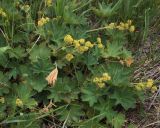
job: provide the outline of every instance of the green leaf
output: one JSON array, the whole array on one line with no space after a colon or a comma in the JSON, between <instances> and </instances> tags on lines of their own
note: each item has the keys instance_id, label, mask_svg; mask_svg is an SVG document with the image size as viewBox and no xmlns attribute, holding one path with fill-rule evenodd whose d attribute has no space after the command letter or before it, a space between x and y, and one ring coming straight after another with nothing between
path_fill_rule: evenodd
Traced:
<instances>
[{"instance_id":1,"label":"green leaf","mask_svg":"<svg viewBox=\"0 0 160 128\"><path fill-rule=\"evenodd\" d=\"M69 102L73 101L78 98L79 89L76 87L76 83L72 80L68 79L70 78L65 77L62 79L63 78L58 78L58 81L57 79L55 86L49 89L48 89L51 93L48 97L48 99L54 99L55 102L66 101L64 102L71 103Z\"/></svg>"},{"instance_id":2,"label":"green leaf","mask_svg":"<svg viewBox=\"0 0 160 128\"><path fill-rule=\"evenodd\" d=\"M113 118L112 123L113 127L116 128L122 128L123 125L124 127L125 120L125 116L122 114L118 114Z\"/></svg>"},{"instance_id":3,"label":"green leaf","mask_svg":"<svg viewBox=\"0 0 160 128\"><path fill-rule=\"evenodd\" d=\"M61 47L63 43L63 41L62 43L63 38L67 32L68 29L65 24L58 24L60 23L54 20L53 21L52 19L51 24L49 24L50 26L46 29L48 29L47 32L49 29L52 33L51 39L53 42L55 47L56 46ZM55 31L56 30L57 31L52 32L53 31L53 27Z\"/></svg>"},{"instance_id":4,"label":"green leaf","mask_svg":"<svg viewBox=\"0 0 160 128\"><path fill-rule=\"evenodd\" d=\"M32 92L31 88L28 87L28 84L21 84L19 85L12 85L13 87L13 92L12 92L14 96L15 97L9 97L10 100L12 105L15 106L16 105L15 102L17 98L20 98L22 101L24 106L28 108L32 108L36 106L37 104L37 102L31 97L33 96L31 92Z\"/></svg>"},{"instance_id":5,"label":"green leaf","mask_svg":"<svg viewBox=\"0 0 160 128\"><path fill-rule=\"evenodd\" d=\"M113 107L114 106L113 101L108 99L109 100L100 99L100 102L93 107L98 111L99 111L99 112L101 116L99 117L100 119L107 118L108 121L111 122L112 122L112 118L113 119L116 114L117 116L117 112L113 110L112 106Z\"/></svg>"},{"instance_id":6,"label":"green leaf","mask_svg":"<svg viewBox=\"0 0 160 128\"><path fill-rule=\"evenodd\" d=\"M107 67L106 72L108 72L111 77L111 79L110 83L115 86L128 86L130 83L131 70L128 68L118 63L109 63L109 65Z\"/></svg>"},{"instance_id":7,"label":"green leaf","mask_svg":"<svg viewBox=\"0 0 160 128\"><path fill-rule=\"evenodd\" d=\"M6 74L2 74L4 73L0 71L0 96L4 96L2 95L5 94L9 93L9 89L7 84L8 80L8 76Z\"/></svg>"},{"instance_id":8,"label":"green leaf","mask_svg":"<svg viewBox=\"0 0 160 128\"><path fill-rule=\"evenodd\" d=\"M135 95L132 89L133 88L128 88L130 87L126 88L116 88L114 92L111 96L111 99L115 99L116 100L115 105L119 105L119 104L126 110L128 110L130 108L135 108L136 100Z\"/></svg>"},{"instance_id":9,"label":"green leaf","mask_svg":"<svg viewBox=\"0 0 160 128\"><path fill-rule=\"evenodd\" d=\"M127 58L131 58L132 56L131 51L129 51L126 49L124 47L121 55L123 59L124 57L124 59Z\"/></svg>"},{"instance_id":10,"label":"green leaf","mask_svg":"<svg viewBox=\"0 0 160 128\"><path fill-rule=\"evenodd\" d=\"M99 9L93 8L94 13L98 16L103 18L112 16L115 12L112 11L112 6L111 8L112 4L111 4L106 5L105 3L100 4L99 2Z\"/></svg>"},{"instance_id":11,"label":"green leaf","mask_svg":"<svg viewBox=\"0 0 160 128\"><path fill-rule=\"evenodd\" d=\"M10 58L17 58L17 59L21 58L25 56L25 49L20 46L15 48L14 48L8 51Z\"/></svg>"},{"instance_id":12,"label":"green leaf","mask_svg":"<svg viewBox=\"0 0 160 128\"><path fill-rule=\"evenodd\" d=\"M92 55L93 54L87 53L89 54L84 55L84 61L87 66L91 66L97 64L98 64L98 58L97 57Z\"/></svg>"},{"instance_id":13,"label":"green leaf","mask_svg":"<svg viewBox=\"0 0 160 128\"><path fill-rule=\"evenodd\" d=\"M122 53L122 51L123 45L117 42L115 42L109 43L108 41L107 46L107 47L106 51L101 55L105 58L111 57L115 57L115 58L120 56Z\"/></svg>"},{"instance_id":14,"label":"green leaf","mask_svg":"<svg viewBox=\"0 0 160 128\"><path fill-rule=\"evenodd\" d=\"M6 55L4 54L0 54L0 65L4 67L7 65L8 61L8 59Z\"/></svg>"},{"instance_id":15,"label":"green leaf","mask_svg":"<svg viewBox=\"0 0 160 128\"><path fill-rule=\"evenodd\" d=\"M51 52L50 50L46 45L42 44L41 45L37 45L31 50L30 55L29 57L32 62L34 62L38 61L39 57L41 59L45 59L50 58Z\"/></svg>"},{"instance_id":16,"label":"green leaf","mask_svg":"<svg viewBox=\"0 0 160 128\"><path fill-rule=\"evenodd\" d=\"M115 12L119 9L117 8L120 8L122 3L122 0L118 0L117 3L105 4L104 1L101 5L99 2L99 9L97 9L93 8L94 13L100 17L104 18L108 17L108 18L112 16L118 12Z\"/></svg>"},{"instance_id":17,"label":"green leaf","mask_svg":"<svg viewBox=\"0 0 160 128\"><path fill-rule=\"evenodd\" d=\"M107 65L99 64L97 65L92 66L94 67L88 67L88 68L92 73L94 76L101 75L103 75L101 74L105 72L105 68L103 68Z\"/></svg>"},{"instance_id":18,"label":"green leaf","mask_svg":"<svg viewBox=\"0 0 160 128\"><path fill-rule=\"evenodd\" d=\"M14 67L8 74L9 79L11 79L13 77L15 80L16 78L19 73L19 69L16 68L18 67Z\"/></svg>"},{"instance_id":19,"label":"green leaf","mask_svg":"<svg viewBox=\"0 0 160 128\"><path fill-rule=\"evenodd\" d=\"M6 46L4 47L0 47L0 54L3 54L8 50L12 48L10 46Z\"/></svg>"},{"instance_id":20,"label":"green leaf","mask_svg":"<svg viewBox=\"0 0 160 128\"><path fill-rule=\"evenodd\" d=\"M8 75L0 71L0 83L7 83L9 79L8 80Z\"/></svg>"},{"instance_id":21,"label":"green leaf","mask_svg":"<svg viewBox=\"0 0 160 128\"><path fill-rule=\"evenodd\" d=\"M79 84L83 84L84 80L85 82L85 77L81 71L76 71L78 72L75 72L76 77Z\"/></svg>"},{"instance_id":22,"label":"green leaf","mask_svg":"<svg viewBox=\"0 0 160 128\"><path fill-rule=\"evenodd\" d=\"M23 128L21 127L28 128L40 128L41 124L41 120L37 120L38 116L40 116L40 114L33 112L28 113L30 114L24 113L22 114L24 115L19 115L20 110L17 115L8 117L1 123L4 124L12 124L11 126L15 128L15 127L18 128Z\"/></svg>"},{"instance_id":23,"label":"green leaf","mask_svg":"<svg viewBox=\"0 0 160 128\"><path fill-rule=\"evenodd\" d=\"M88 85L84 88L82 88L82 97L81 95L82 101L87 101L91 107L92 106L96 103L97 103L98 99L102 94L101 93L96 87L96 85Z\"/></svg>"},{"instance_id":24,"label":"green leaf","mask_svg":"<svg viewBox=\"0 0 160 128\"><path fill-rule=\"evenodd\" d=\"M84 114L84 112L82 110L80 105L72 104L71 105L61 109L56 112L57 115L60 116L60 120L63 121L67 120L66 121L68 125L69 122L69 124L75 122L79 122L80 120L80 116L81 118Z\"/></svg>"},{"instance_id":25,"label":"green leaf","mask_svg":"<svg viewBox=\"0 0 160 128\"><path fill-rule=\"evenodd\" d=\"M23 104L29 108L32 108L37 105L37 103L32 97L31 99L32 95L31 92L32 90L26 85L28 84L23 84L21 85L17 85L17 87L15 87L17 98L20 98L23 102Z\"/></svg>"},{"instance_id":26,"label":"green leaf","mask_svg":"<svg viewBox=\"0 0 160 128\"><path fill-rule=\"evenodd\" d=\"M82 121L82 124L78 127L81 128L107 128L101 124L98 119L89 119L89 121L87 120L88 121L84 121L84 124ZM94 118L94 117L93 116L93 118Z\"/></svg>"},{"instance_id":27,"label":"green leaf","mask_svg":"<svg viewBox=\"0 0 160 128\"><path fill-rule=\"evenodd\" d=\"M40 74L40 73L47 76L47 74L49 74L53 69L53 65L50 61L49 59L38 59L37 61L32 64L32 69L33 73Z\"/></svg>"},{"instance_id":28,"label":"green leaf","mask_svg":"<svg viewBox=\"0 0 160 128\"><path fill-rule=\"evenodd\" d=\"M0 87L1 85L0 90L0 96L3 96L3 94L8 94L9 92L9 88L7 87L3 87L0 82Z\"/></svg>"},{"instance_id":29,"label":"green leaf","mask_svg":"<svg viewBox=\"0 0 160 128\"><path fill-rule=\"evenodd\" d=\"M114 106L113 101L108 99L106 102L104 99L101 99L100 102L100 104L99 102L96 106L95 104L95 109L99 111L101 116L100 115L99 119L104 119L106 117L108 122L112 124L114 127L115 128L121 128L121 127L124 123L125 122L125 118L123 114L119 114L115 111L114 111L112 107Z\"/></svg>"},{"instance_id":30,"label":"green leaf","mask_svg":"<svg viewBox=\"0 0 160 128\"><path fill-rule=\"evenodd\" d=\"M59 60L57 61L56 61L58 68L61 69L65 66L66 66L66 63L64 61L60 60Z\"/></svg>"},{"instance_id":31,"label":"green leaf","mask_svg":"<svg viewBox=\"0 0 160 128\"><path fill-rule=\"evenodd\" d=\"M45 79L46 76L42 75L33 75L35 76L31 76L27 78L27 81L28 85L29 85L34 89L39 92L41 92L47 85L47 81Z\"/></svg>"},{"instance_id":32,"label":"green leaf","mask_svg":"<svg viewBox=\"0 0 160 128\"><path fill-rule=\"evenodd\" d=\"M73 10L67 9L65 7L64 15L63 16L65 23L69 24L73 24L76 25L85 23L85 21L83 17L82 16L78 16L71 11Z\"/></svg>"},{"instance_id":33,"label":"green leaf","mask_svg":"<svg viewBox=\"0 0 160 128\"><path fill-rule=\"evenodd\" d=\"M6 55L7 50L12 49L8 46L4 46L6 47L0 47L0 65L5 66L7 64L8 60L7 56Z\"/></svg>"},{"instance_id":34,"label":"green leaf","mask_svg":"<svg viewBox=\"0 0 160 128\"><path fill-rule=\"evenodd\" d=\"M0 107L0 113L1 111L0 116L0 120L2 120L6 119L6 112L5 114L6 107L7 106L3 105L0 103L1 104Z\"/></svg>"}]
</instances>

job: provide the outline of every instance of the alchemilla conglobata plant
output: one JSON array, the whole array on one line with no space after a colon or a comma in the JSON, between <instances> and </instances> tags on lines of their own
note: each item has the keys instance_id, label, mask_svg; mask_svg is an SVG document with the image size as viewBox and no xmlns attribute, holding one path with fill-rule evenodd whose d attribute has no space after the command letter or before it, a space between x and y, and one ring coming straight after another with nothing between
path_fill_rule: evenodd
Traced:
<instances>
[{"instance_id":1,"label":"alchemilla conglobata plant","mask_svg":"<svg viewBox=\"0 0 160 128\"><path fill-rule=\"evenodd\" d=\"M13 0L1 0L0 3L0 119L2 127L13 127L20 128L24 127L39 128L42 124L48 121L63 122L65 126L84 128L104 128L109 127L120 128L124 126L127 121L125 117L125 112L136 107L136 103L143 102L144 93L150 91L154 93L158 90L153 79L148 79L147 81L131 82L132 73L134 65L134 58L127 46L140 35L143 28L143 21L145 8L155 9L154 5L150 4L148 0L141 5L138 0L130 1L129 8L123 6L126 0L107 0L102 2L101 0L54 0L56 1L48 0ZM141 14L136 12L141 9Z\"/></svg>"}]
</instances>

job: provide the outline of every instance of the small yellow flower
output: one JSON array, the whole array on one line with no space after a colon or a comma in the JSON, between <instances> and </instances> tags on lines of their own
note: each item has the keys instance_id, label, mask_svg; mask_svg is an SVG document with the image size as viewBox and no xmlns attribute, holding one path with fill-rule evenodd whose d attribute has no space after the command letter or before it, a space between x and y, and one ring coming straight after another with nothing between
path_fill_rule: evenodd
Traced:
<instances>
[{"instance_id":1,"label":"small yellow flower","mask_svg":"<svg viewBox=\"0 0 160 128\"><path fill-rule=\"evenodd\" d=\"M125 26L126 25L122 22L120 22L120 25L123 29Z\"/></svg>"},{"instance_id":2,"label":"small yellow flower","mask_svg":"<svg viewBox=\"0 0 160 128\"><path fill-rule=\"evenodd\" d=\"M145 89L145 84L141 83L139 83L136 85L142 88L140 89Z\"/></svg>"},{"instance_id":3,"label":"small yellow flower","mask_svg":"<svg viewBox=\"0 0 160 128\"><path fill-rule=\"evenodd\" d=\"M68 53L65 57L67 61L71 61L74 57L71 53Z\"/></svg>"},{"instance_id":4,"label":"small yellow flower","mask_svg":"<svg viewBox=\"0 0 160 128\"><path fill-rule=\"evenodd\" d=\"M135 30L135 26L132 25L129 29L130 32L134 32Z\"/></svg>"},{"instance_id":5,"label":"small yellow flower","mask_svg":"<svg viewBox=\"0 0 160 128\"><path fill-rule=\"evenodd\" d=\"M7 17L7 14L2 10L4 9L0 8L0 15L3 17Z\"/></svg>"},{"instance_id":6,"label":"small yellow flower","mask_svg":"<svg viewBox=\"0 0 160 128\"><path fill-rule=\"evenodd\" d=\"M75 45L76 44L80 42L77 40L73 40L73 44Z\"/></svg>"},{"instance_id":7,"label":"small yellow flower","mask_svg":"<svg viewBox=\"0 0 160 128\"><path fill-rule=\"evenodd\" d=\"M135 87L137 91L141 91L143 89L138 85L135 86Z\"/></svg>"},{"instance_id":8,"label":"small yellow flower","mask_svg":"<svg viewBox=\"0 0 160 128\"><path fill-rule=\"evenodd\" d=\"M5 100L4 97L0 97L0 103L4 104Z\"/></svg>"},{"instance_id":9,"label":"small yellow flower","mask_svg":"<svg viewBox=\"0 0 160 128\"><path fill-rule=\"evenodd\" d=\"M117 26L116 28L121 31L125 30L125 28L121 26Z\"/></svg>"},{"instance_id":10,"label":"small yellow flower","mask_svg":"<svg viewBox=\"0 0 160 128\"><path fill-rule=\"evenodd\" d=\"M85 44L86 47L92 48L93 46L93 44L89 41L88 40Z\"/></svg>"},{"instance_id":11,"label":"small yellow flower","mask_svg":"<svg viewBox=\"0 0 160 128\"><path fill-rule=\"evenodd\" d=\"M153 85L154 81L152 79L148 79L146 85L147 88L151 88Z\"/></svg>"},{"instance_id":12,"label":"small yellow flower","mask_svg":"<svg viewBox=\"0 0 160 128\"><path fill-rule=\"evenodd\" d=\"M4 12L1 13L2 17L7 17L6 13Z\"/></svg>"},{"instance_id":13,"label":"small yellow flower","mask_svg":"<svg viewBox=\"0 0 160 128\"><path fill-rule=\"evenodd\" d=\"M27 13L30 9L30 6L29 5L25 5L24 8Z\"/></svg>"},{"instance_id":14,"label":"small yellow flower","mask_svg":"<svg viewBox=\"0 0 160 128\"><path fill-rule=\"evenodd\" d=\"M111 23L105 27L108 29L113 29L117 26L116 25L115 23Z\"/></svg>"},{"instance_id":15,"label":"small yellow flower","mask_svg":"<svg viewBox=\"0 0 160 128\"><path fill-rule=\"evenodd\" d=\"M97 38L97 43L101 44L102 42L102 41L100 37Z\"/></svg>"},{"instance_id":16,"label":"small yellow flower","mask_svg":"<svg viewBox=\"0 0 160 128\"><path fill-rule=\"evenodd\" d=\"M105 87L105 83L101 82L103 83L97 83L98 87L100 88L104 88Z\"/></svg>"},{"instance_id":17,"label":"small yellow flower","mask_svg":"<svg viewBox=\"0 0 160 128\"><path fill-rule=\"evenodd\" d=\"M85 43L85 39L79 39L80 44L84 44Z\"/></svg>"},{"instance_id":18,"label":"small yellow flower","mask_svg":"<svg viewBox=\"0 0 160 128\"><path fill-rule=\"evenodd\" d=\"M100 77L99 80L99 82L101 82L105 81L103 77Z\"/></svg>"},{"instance_id":19,"label":"small yellow flower","mask_svg":"<svg viewBox=\"0 0 160 128\"><path fill-rule=\"evenodd\" d=\"M38 26L43 26L44 25L42 21L40 19L38 22Z\"/></svg>"},{"instance_id":20,"label":"small yellow flower","mask_svg":"<svg viewBox=\"0 0 160 128\"><path fill-rule=\"evenodd\" d=\"M73 39L71 35L66 35L64 38L64 42L68 44L72 44L74 40Z\"/></svg>"},{"instance_id":21,"label":"small yellow flower","mask_svg":"<svg viewBox=\"0 0 160 128\"><path fill-rule=\"evenodd\" d=\"M45 18L46 22L49 22L50 19L47 17Z\"/></svg>"},{"instance_id":22,"label":"small yellow flower","mask_svg":"<svg viewBox=\"0 0 160 128\"><path fill-rule=\"evenodd\" d=\"M18 107L22 107L23 105L23 103L21 99L17 98L16 100L16 104Z\"/></svg>"},{"instance_id":23,"label":"small yellow flower","mask_svg":"<svg viewBox=\"0 0 160 128\"><path fill-rule=\"evenodd\" d=\"M108 76L108 80L111 80L111 76Z\"/></svg>"},{"instance_id":24,"label":"small yellow flower","mask_svg":"<svg viewBox=\"0 0 160 128\"><path fill-rule=\"evenodd\" d=\"M109 76L108 73L103 73L103 75L101 76L108 77Z\"/></svg>"},{"instance_id":25,"label":"small yellow flower","mask_svg":"<svg viewBox=\"0 0 160 128\"><path fill-rule=\"evenodd\" d=\"M97 77L96 76L93 80L94 84L95 83L99 82L99 78Z\"/></svg>"},{"instance_id":26,"label":"small yellow flower","mask_svg":"<svg viewBox=\"0 0 160 128\"><path fill-rule=\"evenodd\" d=\"M130 25L132 24L132 20L128 20L127 22L129 26Z\"/></svg>"},{"instance_id":27,"label":"small yellow flower","mask_svg":"<svg viewBox=\"0 0 160 128\"><path fill-rule=\"evenodd\" d=\"M89 48L85 46L81 46L77 48L78 52L82 54L83 53L86 51L88 51Z\"/></svg>"},{"instance_id":28,"label":"small yellow flower","mask_svg":"<svg viewBox=\"0 0 160 128\"><path fill-rule=\"evenodd\" d=\"M99 49L104 48L104 45L102 44L98 44L98 48L101 48Z\"/></svg>"},{"instance_id":29,"label":"small yellow flower","mask_svg":"<svg viewBox=\"0 0 160 128\"><path fill-rule=\"evenodd\" d=\"M89 47L85 46L81 46L84 47L84 51L88 51Z\"/></svg>"},{"instance_id":30,"label":"small yellow flower","mask_svg":"<svg viewBox=\"0 0 160 128\"><path fill-rule=\"evenodd\" d=\"M111 23L109 24L110 28L114 29L116 25L115 23Z\"/></svg>"},{"instance_id":31,"label":"small yellow flower","mask_svg":"<svg viewBox=\"0 0 160 128\"><path fill-rule=\"evenodd\" d=\"M41 27L47 23L48 21L49 23L49 18L47 16L46 18L42 17L42 18L38 20L38 26Z\"/></svg>"},{"instance_id":32,"label":"small yellow flower","mask_svg":"<svg viewBox=\"0 0 160 128\"><path fill-rule=\"evenodd\" d=\"M74 40L73 43L75 47L76 48L80 47L80 44L78 40Z\"/></svg>"},{"instance_id":33,"label":"small yellow flower","mask_svg":"<svg viewBox=\"0 0 160 128\"><path fill-rule=\"evenodd\" d=\"M108 73L103 73L102 77L103 81L107 81L112 79L111 78Z\"/></svg>"},{"instance_id":34,"label":"small yellow flower","mask_svg":"<svg viewBox=\"0 0 160 128\"><path fill-rule=\"evenodd\" d=\"M30 6L27 4L25 5L21 5L18 7L22 8L20 9L26 12L28 12L30 10Z\"/></svg>"},{"instance_id":35,"label":"small yellow flower","mask_svg":"<svg viewBox=\"0 0 160 128\"><path fill-rule=\"evenodd\" d=\"M80 46L80 44L78 42L76 45L75 43L75 48L81 47Z\"/></svg>"},{"instance_id":36,"label":"small yellow flower","mask_svg":"<svg viewBox=\"0 0 160 128\"><path fill-rule=\"evenodd\" d=\"M112 79L111 78L108 74L109 73L103 73L101 77L95 77L93 80L94 84L95 83L101 88L105 86L105 82Z\"/></svg>"},{"instance_id":37,"label":"small yellow flower","mask_svg":"<svg viewBox=\"0 0 160 128\"><path fill-rule=\"evenodd\" d=\"M127 23L125 23L124 26L125 29L128 29L129 28L129 24Z\"/></svg>"},{"instance_id":38,"label":"small yellow flower","mask_svg":"<svg viewBox=\"0 0 160 128\"><path fill-rule=\"evenodd\" d=\"M52 5L52 0L46 0L46 4L48 7Z\"/></svg>"},{"instance_id":39,"label":"small yellow flower","mask_svg":"<svg viewBox=\"0 0 160 128\"><path fill-rule=\"evenodd\" d=\"M81 46L77 48L78 52L82 54L83 52L84 54L84 50L85 51L83 46Z\"/></svg>"},{"instance_id":40,"label":"small yellow flower","mask_svg":"<svg viewBox=\"0 0 160 128\"><path fill-rule=\"evenodd\" d=\"M154 86L151 88L151 92L154 93L158 90L156 86Z\"/></svg>"}]
</instances>

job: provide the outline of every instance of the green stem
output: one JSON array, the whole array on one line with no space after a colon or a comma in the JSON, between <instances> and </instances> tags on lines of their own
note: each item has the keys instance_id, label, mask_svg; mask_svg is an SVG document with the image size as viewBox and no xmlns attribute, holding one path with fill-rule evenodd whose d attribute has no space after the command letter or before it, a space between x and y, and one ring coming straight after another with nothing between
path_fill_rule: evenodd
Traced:
<instances>
[{"instance_id":1,"label":"green stem","mask_svg":"<svg viewBox=\"0 0 160 128\"><path fill-rule=\"evenodd\" d=\"M105 27L101 27L99 28L86 31L86 33L93 32L97 31L104 30L107 28Z\"/></svg>"}]
</instances>

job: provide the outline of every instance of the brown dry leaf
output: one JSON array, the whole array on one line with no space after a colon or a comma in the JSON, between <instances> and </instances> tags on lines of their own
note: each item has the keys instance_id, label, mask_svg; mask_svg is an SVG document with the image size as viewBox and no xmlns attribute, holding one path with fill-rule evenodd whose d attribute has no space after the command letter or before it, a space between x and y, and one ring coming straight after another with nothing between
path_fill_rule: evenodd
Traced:
<instances>
[{"instance_id":1,"label":"brown dry leaf","mask_svg":"<svg viewBox=\"0 0 160 128\"><path fill-rule=\"evenodd\" d=\"M129 66L135 61L131 58L129 58L125 59L125 60L127 67L131 67Z\"/></svg>"},{"instance_id":2,"label":"brown dry leaf","mask_svg":"<svg viewBox=\"0 0 160 128\"><path fill-rule=\"evenodd\" d=\"M54 85L57 79L58 74L58 70L57 67L46 77L46 81L47 80L49 85Z\"/></svg>"}]
</instances>

